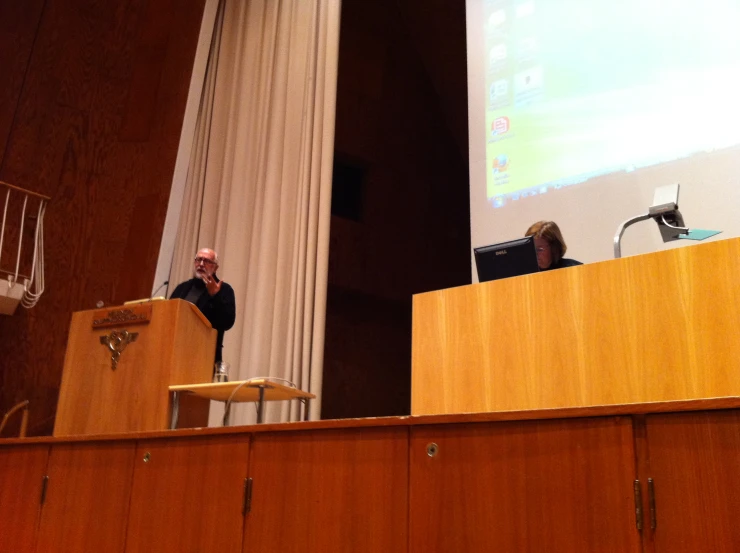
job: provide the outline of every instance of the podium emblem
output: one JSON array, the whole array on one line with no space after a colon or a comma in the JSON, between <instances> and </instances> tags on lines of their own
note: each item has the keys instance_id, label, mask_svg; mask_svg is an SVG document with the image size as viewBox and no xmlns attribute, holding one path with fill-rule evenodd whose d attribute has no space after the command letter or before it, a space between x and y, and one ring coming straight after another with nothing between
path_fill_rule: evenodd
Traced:
<instances>
[{"instance_id":1,"label":"podium emblem","mask_svg":"<svg viewBox=\"0 0 740 553\"><path fill-rule=\"evenodd\" d=\"M107 346L111 353L111 369L116 370L120 356L129 343L136 341L138 337L138 332L130 332L126 330L114 330L108 335L104 335L100 337L100 344Z\"/></svg>"}]
</instances>

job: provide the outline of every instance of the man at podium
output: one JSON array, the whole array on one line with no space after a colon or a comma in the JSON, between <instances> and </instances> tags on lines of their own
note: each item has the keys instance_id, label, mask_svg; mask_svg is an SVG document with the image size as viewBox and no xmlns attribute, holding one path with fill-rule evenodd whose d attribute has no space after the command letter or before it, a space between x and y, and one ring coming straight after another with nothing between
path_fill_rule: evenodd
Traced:
<instances>
[{"instance_id":1,"label":"man at podium","mask_svg":"<svg viewBox=\"0 0 740 553\"><path fill-rule=\"evenodd\" d=\"M216 273L218 266L218 255L213 249L203 248L196 255L194 261L194 278L179 284L171 295L170 299L182 299L196 305L217 332L217 341L215 355L215 362L222 361L223 334L232 327L235 321L235 297L232 287L227 283L219 279Z\"/></svg>"}]
</instances>

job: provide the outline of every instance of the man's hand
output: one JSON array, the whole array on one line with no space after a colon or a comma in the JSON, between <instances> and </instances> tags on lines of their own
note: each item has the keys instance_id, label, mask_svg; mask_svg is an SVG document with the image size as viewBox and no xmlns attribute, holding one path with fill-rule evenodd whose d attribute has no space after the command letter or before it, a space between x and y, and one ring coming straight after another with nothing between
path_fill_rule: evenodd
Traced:
<instances>
[{"instance_id":1,"label":"man's hand","mask_svg":"<svg viewBox=\"0 0 740 553\"><path fill-rule=\"evenodd\" d=\"M216 282L216 280L212 276L204 275L201 278L205 284L209 296L213 296L219 292L221 288L221 281Z\"/></svg>"}]
</instances>

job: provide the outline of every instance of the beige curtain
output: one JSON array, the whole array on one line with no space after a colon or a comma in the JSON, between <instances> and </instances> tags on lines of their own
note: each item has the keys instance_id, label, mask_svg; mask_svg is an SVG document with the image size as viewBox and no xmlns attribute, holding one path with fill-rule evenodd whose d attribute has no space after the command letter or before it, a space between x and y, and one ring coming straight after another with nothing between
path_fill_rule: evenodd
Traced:
<instances>
[{"instance_id":1,"label":"beige curtain","mask_svg":"<svg viewBox=\"0 0 740 553\"><path fill-rule=\"evenodd\" d=\"M231 380L265 376L285 379L318 396L311 406L311 419L319 419L324 335L340 5L340 0L226 0L220 5L199 115L170 278L170 288L191 276L193 254L201 247L213 247L220 256L219 276L234 287L237 305L237 321L225 335L223 356L232 366ZM296 403L277 402L268 405L265 421L297 420L300 412ZM232 425L255 422L255 406L244 403L232 410ZM222 412L212 406L212 423L216 423Z\"/></svg>"}]
</instances>

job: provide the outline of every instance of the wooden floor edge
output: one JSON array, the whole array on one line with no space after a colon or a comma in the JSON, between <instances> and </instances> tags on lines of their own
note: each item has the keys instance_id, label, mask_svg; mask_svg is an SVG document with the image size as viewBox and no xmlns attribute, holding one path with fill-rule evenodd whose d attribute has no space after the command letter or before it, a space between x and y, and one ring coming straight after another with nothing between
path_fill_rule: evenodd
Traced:
<instances>
[{"instance_id":1,"label":"wooden floor edge","mask_svg":"<svg viewBox=\"0 0 740 553\"><path fill-rule=\"evenodd\" d=\"M641 415L651 414L740 408L740 397L728 397L645 403L624 404L518 411L401 416L322 420L318 421L275 423L226 427L204 428L96 435L53 437L48 436L0 439L0 446L86 442L138 440L149 439L172 439L203 436L217 436L232 435L249 439L250 435L268 432L294 432L312 430L336 430L360 428L408 427L437 424L458 424L574 418Z\"/></svg>"}]
</instances>

